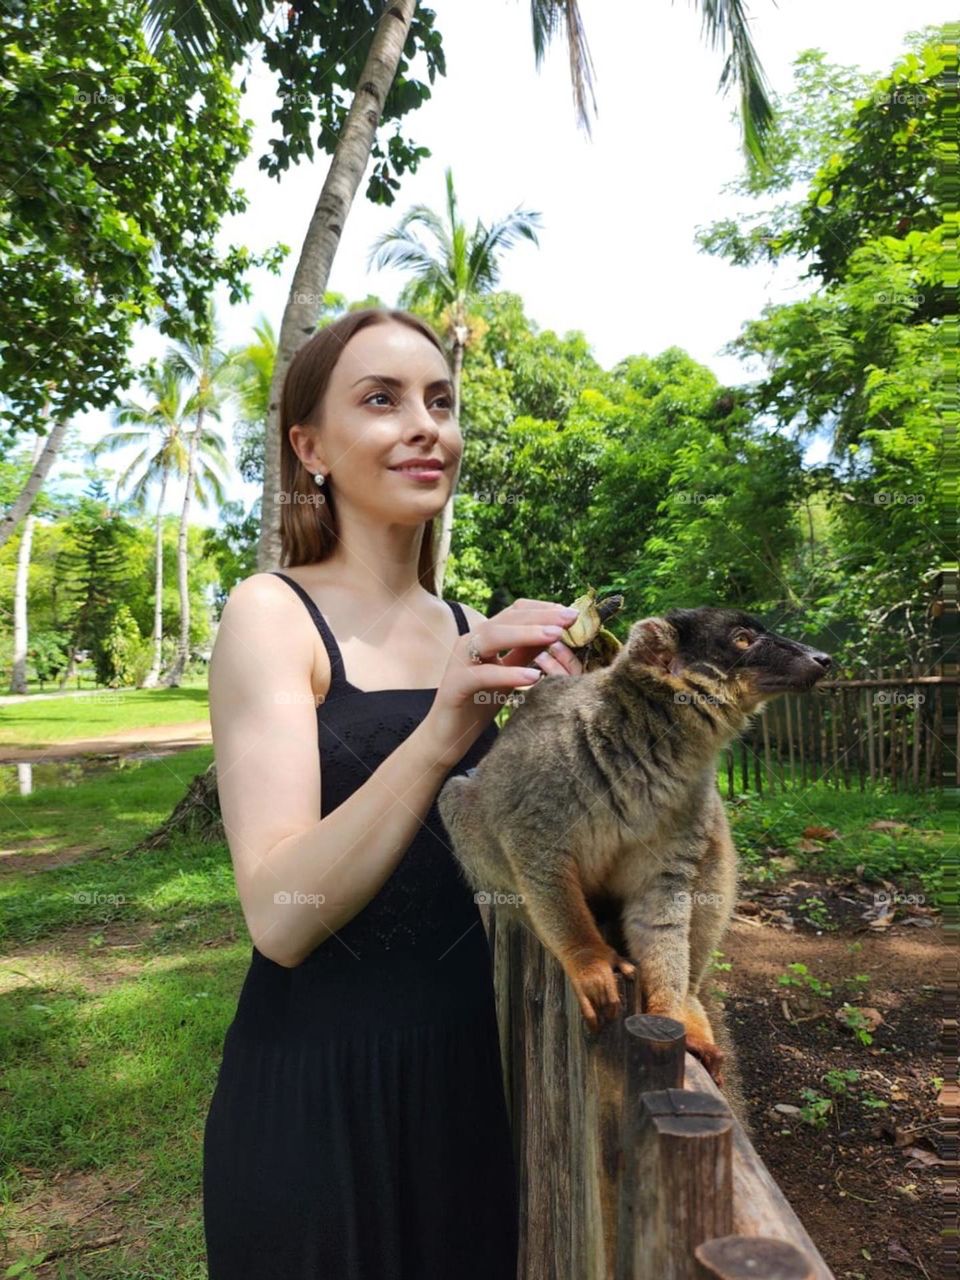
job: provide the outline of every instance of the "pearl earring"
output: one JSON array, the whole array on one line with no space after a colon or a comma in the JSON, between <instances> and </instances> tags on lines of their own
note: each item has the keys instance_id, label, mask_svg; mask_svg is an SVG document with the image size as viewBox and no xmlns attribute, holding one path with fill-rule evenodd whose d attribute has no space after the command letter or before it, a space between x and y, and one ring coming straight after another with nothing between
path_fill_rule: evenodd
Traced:
<instances>
[{"instance_id":1,"label":"pearl earring","mask_svg":"<svg viewBox=\"0 0 960 1280\"><path fill-rule=\"evenodd\" d=\"M315 483L318 487L324 484L326 478L324 474L320 472L316 472L313 477Z\"/></svg>"}]
</instances>

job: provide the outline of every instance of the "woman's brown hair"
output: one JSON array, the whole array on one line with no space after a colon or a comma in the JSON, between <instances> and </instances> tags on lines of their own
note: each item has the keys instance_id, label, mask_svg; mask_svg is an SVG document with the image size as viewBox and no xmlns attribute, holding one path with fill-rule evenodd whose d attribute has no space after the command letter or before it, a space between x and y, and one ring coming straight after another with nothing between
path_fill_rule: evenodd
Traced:
<instances>
[{"instance_id":1,"label":"woman's brown hair","mask_svg":"<svg viewBox=\"0 0 960 1280\"><path fill-rule=\"evenodd\" d=\"M347 313L315 334L296 352L285 376L280 405L281 463L281 491L280 516L281 566L290 567L322 561L331 555L339 536L336 508L336 495L328 480L320 489L293 449L289 437L289 428L295 424L316 425L322 414L322 404L334 367L345 345L356 332L370 325L396 320L417 330L440 351L452 379L449 360L440 338L428 324L408 311L382 308L366 308ZM418 563L418 578L422 586L436 596L436 516L425 522Z\"/></svg>"}]
</instances>

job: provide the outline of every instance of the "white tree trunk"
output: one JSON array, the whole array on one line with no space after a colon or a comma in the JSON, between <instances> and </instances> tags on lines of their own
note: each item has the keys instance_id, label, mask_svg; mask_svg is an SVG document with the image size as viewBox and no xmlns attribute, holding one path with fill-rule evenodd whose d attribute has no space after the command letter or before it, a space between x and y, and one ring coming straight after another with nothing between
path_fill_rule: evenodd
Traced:
<instances>
[{"instance_id":1,"label":"white tree trunk","mask_svg":"<svg viewBox=\"0 0 960 1280\"><path fill-rule=\"evenodd\" d=\"M444 594L444 580L446 564L449 555L452 538L454 495L459 479L459 469L454 478L450 497L443 508L435 578L437 594L442 598ZM460 411L460 400L464 347L457 333L453 346L454 399L454 415L459 421Z\"/></svg>"},{"instance_id":2,"label":"white tree trunk","mask_svg":"<svg viewBox=\"0 0 960 1280\"><path fill-rule=\"evenodd\" d=\"M167 687L179 687L188 661L189 647L190 612L188 570L188 519L194 479L196 453L203 426L204 410L200 408L195 428L191 434L188 455L187 477L178 535L178 583L180 603L180 633L176 658L165 683Z\"/></svg>"},{"instance_id":3,"label":"white tree trunk","mask_svg":"<svg viewBox=\"0 0 960 1280\"><path fill-rule=\"evenodd\" d=\"M350 208L367 165L386 96L394 80L416 7L416 0L395 0L384 7L348 114L303 243L280 328L270 392L264 452L264 472L261 525L257 557L258 571L268 571L280 565L279 515L280 466L279 411L281 391L289 364L298 348L315 333L332 264Z\"/></svg>"},{"instance_id":4,"label":"white tree trunk","mask_svg":"<svg viewBox=\"0 0 960 1280\"><path fill-rule=\"evenodd\" d=\"M39 438L42 443L40 449L35 451L32 470L25 486L10 508L0 520L0 549L6 543L20 522L29 512L59 452L67 427L67 422L58 422L46 436Z\"/></svg>"},{"instance_id":5,"label":"white tree trunk","mask_svg":"<svg viewBox=\"0 0 960 1280\"><path fill-rule=\"evenodd\" d=\"M158 685L162 662L162 600L163 578L163 509L168 478L168 469L164 466L161 477L161 486L156 521L155 554L155 606L153 636L153 658L151 667L142 684L142 688L153 688Z\"/></svg>"},{"instance_id":6,"label":"white tree trunk","mask_svg":"<svg viewBox=\"0 0 960 1280\"><path fill-rule=\"evenodd\" d=\"M25 523L18 551L14 591L14 637L11 685L11 693L24 695L27 691L27 653L29 636L28 627L27 600L30 560L35 517L28 513ZM34 470L44 448L44 437L37 436L32 462Z\"/></svg>"}]
</instances>

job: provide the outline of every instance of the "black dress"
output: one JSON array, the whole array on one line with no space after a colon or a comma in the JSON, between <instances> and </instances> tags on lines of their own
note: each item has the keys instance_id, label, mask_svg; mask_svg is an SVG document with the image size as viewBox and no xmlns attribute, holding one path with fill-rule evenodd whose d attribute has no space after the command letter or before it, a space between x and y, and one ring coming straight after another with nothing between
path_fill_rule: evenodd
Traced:
<instances>
[{"instance_id":1,"label":"black dress","mask_svg":"<svg viewBox=\"0 0 960 1280\"><path fill-rule=\"evenodd\" d=\"M489 948L477 904L457 865L434 799L420 830L379 892L360 912L293 969L271 961L254 948L233 1021L226 1032L219 1075L205 1123L203 1151L203 1209L209 1280L516 1280L518 1205L514 1158L502 1080ZM279 574L302 597L327 646L331 668L330 692L317 711L324 816L341 804L422 721L436 689L359 690L347 681L338 644L314 602L295 581ZM478 763L497 735L492 723L449 774L461 773ZM461 607L449 601L462 635L469 627Z\"/></svg>"}]
</instances>

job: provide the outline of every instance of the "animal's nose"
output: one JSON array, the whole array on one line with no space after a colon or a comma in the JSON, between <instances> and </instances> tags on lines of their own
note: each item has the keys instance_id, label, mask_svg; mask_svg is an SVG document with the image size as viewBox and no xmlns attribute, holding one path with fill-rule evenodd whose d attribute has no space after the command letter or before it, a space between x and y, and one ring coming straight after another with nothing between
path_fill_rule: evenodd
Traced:
<instances>
[{"instance_id":1,"label":"animal's nose","mask_svg":"<svg viewBox=\"0 0 960 1280\"><path fill-rule=\"evenodd\" d=\"M833 665L833 660L828 654L817 651L813 651L810 656L822 667L825 672L830 670Z\"/></svg>"}]
</instances>

